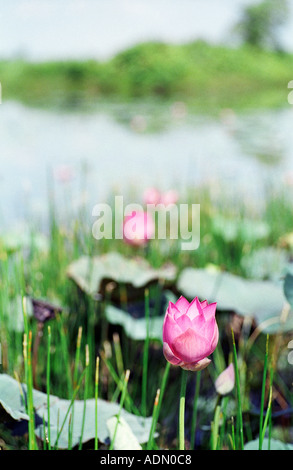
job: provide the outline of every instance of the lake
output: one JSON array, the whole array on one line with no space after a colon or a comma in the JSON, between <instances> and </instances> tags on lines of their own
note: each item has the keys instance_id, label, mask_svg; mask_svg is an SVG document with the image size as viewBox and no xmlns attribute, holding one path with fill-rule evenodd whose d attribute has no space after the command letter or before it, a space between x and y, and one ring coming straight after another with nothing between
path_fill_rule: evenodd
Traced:
<instances>
[{"instance_id":1,"label":"lake","mask_svg":"<svg viewBox=\"0 0 293 470\"><path fill-rule=\"evenodd\" d=\"M145 187L152 185L168 189L175 186L184 200L187 189L208 183L215 189L223 188L229 197L236 200L244 198L252 204L262 198L267 187L283 188L293 177L293 158L292 135L293 107L288 104L284 109L237 114L230 110L224 110L219 116L211 117L191 114L184 103L158 104L154 103L134 104L117 104L105 103L88 111L75 109L71 111L37 109L28 107L16 102L3 102L0 108L0 184L2 225L12 225L27 215L47 218L48 187L52 185L70 200L70 205L79 205L81 197L87 197L89 215L94 204L105 202L111 193L122 195L134 189L139 199ZM69 167L72 174L72 181L65 183L58 180L58 172Z\"/></svg>"}]
</instances>

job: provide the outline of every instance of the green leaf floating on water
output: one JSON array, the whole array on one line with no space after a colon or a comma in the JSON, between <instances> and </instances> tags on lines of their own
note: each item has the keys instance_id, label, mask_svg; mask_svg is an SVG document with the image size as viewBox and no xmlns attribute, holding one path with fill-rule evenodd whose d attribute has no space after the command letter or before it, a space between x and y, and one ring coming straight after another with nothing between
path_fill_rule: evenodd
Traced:
<instances>
[{"instance_id":1,"label":"green leaf floating on water","mask_svg":"<svg viewBox=\"0 0 293 470\"><path fill-rule=\"evenodd\" d=\"M285 443L279 440L273 439L271 439L270 444L270 450L293 450L293 444L287 443ZM259 440L258 438L252 441L251 441L244 445L244 450L258 450L259 448ZM269 448L269 440L268 438L264 438L262 446L262 450L268 450Z\"/></svg>"},{"instance_id":2,"label":"green leaf floating on water","mask_svg":"<svg viewBox=\"0 0 293 470\"><path fill-rule=\"evenodd\" d=\"M241 265L244 270L247 277L257 279L270 279L275 280L279 279L285 273L288 263L288 251L273 247L263 247L259 249L254 250L250 253L243 256L241 261Z\"/></svg>"},{"instance_id":3,"label":"green leaf floating on water","mask_svg":"<svg viewBox=\"0 0 293 470\"><path fill-rule=\"evenodd\" d=\"M247 242L253 242L264 238L268 236L270 232L270 228L265 222L247 219L244 218L239 220L235 218L228 218L218 215L213 217L213 231L220 236L227 242L232 242L241 239Z\"/></svg>"},{"instance_id":4,"label":"green leaf floating on water","mask_svg":"<svg viewBox=\"0 0 293 470\"><path fill-rule=\"evenodd\" d=\"M12 420L28 419L18 382L11 377L5 374L0 374L0 416ZM119 404L106 401L102 399L98 399L98 437L101 442L105 443L109 437L109 433L107 423L110 418L118 414L119 410ZM122 409L121 416L128 425L140 444L148 441L152 419L151 417L145 418L134 415ZM56 396L50 395L50 400L51 444L55 443L57 436L57 425L59 421L59 430L70 405L70 400L60 399ZM44 439L44 431L42 422L43 418L47 420L47 395L34 389L33 393L34 409L38 419L36 419L37 426L35 432L40 439ZM85 424L83 436L83 442L93 439L95 435L95 399L88 399L86 402L86 409ZM74 416L72 442L73 447L79 443L82 426L83 411L84 403L83 399L74 401ZM64 449L68 448L68 436L69 414L58 442L58 447ZM26 395L26 385L22 384L21 386L24 396Z\"/></svg>"},{"instance_id":5,"label":"green leaf floating on water","mask_svg":"<svg viewBox=\"0 0 293 470\"><path fill-rule=\"evenodd\" d=\"M146 336L147 327L145 318L140 318L136 319L132 317L129 313L122 310L112 305L108 305L105 310L105 314L107 319L109 323L122 326L127 336L135 340L144 340ZM149 323L149 338L154 339L160 340L162 336L162 329L164 317L162 316L158 317L150 318Z\"/></svg>"},{"instance_id":6,"label":"green leaf floating on water","mask_svg":"<svg viewBox=\"0 0 293 470\"><path fill-rule=\"evenodd\" d=\"M287 268L287 272L285 276L284 285L284 293L287 300L293 309L293 265L290 264Z\"/></svg>"},{"instance_id":7,"label":"green leaf floating on water","mask_svg":"<svg viewBox=\"0 0 293 470\"><path fill-rule=\"evenodd\" d=\"M68 266L67 274L83 291L89 295L93 295L99 293L103 293L106 284L114 281L114 283L127 285L136 289L143 288L152 282L160 280L167 282L171 282L175 280L176 272L175 266L171 265L157 269L152 268L148 262L142 258L137 257L129 259L118 253L111 252L100 256L92 257L84 256L73 262Z\"/></svg>"},{"instance_id":8,"label":"green leaf floating on water","mask_svg":"<svg viewBox=\"0 0 293 470\"><path fill-rule=\"evenodd\" d=\"M135 318L127 312L110 304L105 307L105 315L108 322L114 325L118 325L122 326L127 336L134 340L145 340L147 335L147 323L145 317L139 318ZM152 316L153 311L154 309L150 308L151 315L149 319L149 323L148 327L150 339L162 341L162 330L164 318L164 314ZM176 302L177 298L171 291L164 291L164 301L163 312L165 312L168 306L169 301Z\"/></svg>"},{"instance_id":9,"label":"green leaf floating on water","mask_svg":"<svg viewBox=\"0 0 293 470\"><path fill-rule=\"evenodd\" d=\"M114 446L113 446L114 450L141 450L142 448L139 443L137 438L127 423L121 416L119 419L118 425L117 422L118 417L114 416L107 421L107 426L109 431L111 442L115 435ZM116 434L114 433L116 428Z\"/></svg>"},{"instance_id":10,"label":"green leaf floating on water","mask_svg":"<svg viewBox=\"0 0 293 470\"><path fill-rule=\"evenodd\" d=\"M178 290L189 299L193 299L196 295L202 300L206 299L210 302L217 302L217 309L220 310L232 311L240 315L253 317L262 328L262 332L271 334L293 330L293 313L290 311L284 323L281 316L284 308L287 302L283 290L283 284L279 282L246 279L229 273L207 269L202 269L186 268L181 273L178 279L177 286Z\"/></svg>"}]
</instances>

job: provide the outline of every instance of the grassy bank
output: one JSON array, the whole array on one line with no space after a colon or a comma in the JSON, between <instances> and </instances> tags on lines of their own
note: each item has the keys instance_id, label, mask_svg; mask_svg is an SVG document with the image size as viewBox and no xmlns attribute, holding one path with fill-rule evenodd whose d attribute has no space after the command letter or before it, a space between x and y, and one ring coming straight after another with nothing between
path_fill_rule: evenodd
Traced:
<instances>
[{"instance_id":1,"label":"grassy bank","mask_svg":"<svg viewBox=\"0 0 293 470\"><path fill-rule=\"evenodd\" d=\"M288 90L287 85L292 78L292 54L278 53L256 49L246 46L234 49L222 46L213 46L201 41L197 41L184 45L169 45L161 43L147 43L138 45L127 50L104 62L89 60L81 62L75 61L36 63L29 63L22 60L12 61L1 61L0 66L0 78L2 85L3 99L11 98L34 104L71 104L105 98L129 100L135 98L143 99L153 97L165 100L183 100L201 111L230 107L237 108L270 107L284 105L287 101Z\"/></svg>"}]
</instances>

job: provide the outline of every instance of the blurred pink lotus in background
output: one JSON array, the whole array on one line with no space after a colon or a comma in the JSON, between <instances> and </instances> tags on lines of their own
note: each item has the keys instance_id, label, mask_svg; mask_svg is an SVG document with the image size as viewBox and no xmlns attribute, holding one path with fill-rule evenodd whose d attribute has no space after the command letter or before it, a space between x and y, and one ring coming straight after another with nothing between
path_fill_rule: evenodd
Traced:
<instances>
[{"instance_id":1,"label":"blurred pink lotus in background","mask_svg":"<svg viewBox=\"0 0 293 470\"><path fill-rule=\"evenodd\" d=\"M132 245L139 246L144 245L154 236L155 232L155 227L154 222L151 216L147 212L139 211L135 211L130 215L125 216L123 224L123 232L124 240L128 243Z\"/></svg>"},{"instance_id":2,"label":"blurred pink lotus in background","mask_svg":"<svg viewBox=\"0 0 293 470\"><path fill-rule=\"evenodd\" d=\"M211 361L208 357L215 349L217 345L219 337L219 332L215 316L216 310L216 303L208 304L207 300L200 302L197 297L190 304L182 295L175 304L170 301L166 313L163 325L163 352L167 361L184 369L195 371L203 369L208 366Z\"/></svg>"},{"instance_id":3,"label":"blurred pink lotus in background","mask_svg":"<svg viewBox=\"0 0 293 470\"><path fill-rule=\"evenodd\" d=\"M151 187L152 188L148 188L144 193L143 199L145 204L154 204L156 205L160 202L161 196L160 192L155 188Z\"/></svg>"},{"instance_id":4,"label":"blurred pink lotus in background","mask_svg":"<svg viewBox=\"0 0 293 470\"><path fill-rule=\"evenodd\" d=\"M293 171L287 171L284 175L284 181L287 186L293 186Z\"/></svg>"},{"instance_id":5,"label":"blurred pink lotus in background","mask_svg":"<svg viewBox=\"0 0 293 470\"><path fill-rule=\"evenodd\" d=\"M235 377L234 366L232 362L217 378L215 382L215 386L217 393L221 395L225 395L229 393L233 390L235 383Z\"/></svg>"},{"instance_id":6,"label":"blurred pink lotus in background","mask_svg":"<svg viewBox=\"0 0 293 470\"><path fill-rule=\"evenodd\" d=\"M178 198L178 194L176 190L169 190L161 195L161 199L160 202L166 206L171 205L173 205L177 203L179 196Z\"/></svg>"},{"instance_id":7,"label":"blurred pink lotus in background","mask_svg":"<svg viewBox=\"0 0 293 470\"><path fill-rule=\"evenodd\" d=\"M61 165L54 169L54 175L56 180L62 183L67 183L74 179L74 172L73 168L69 165Z\"/></svg>"},{"instance_id":8,"label":"blurred pink lotus in background","mask_svg":"<svg viewBox=\"0 0 293 470\"><path fill-rule=\"evenodd\" d=\"M181 101L177 101L172 105L170 110L171 112L171 116L175 119L182 119L186 117L187 113L187 107L185 103Z\"/></svg>"},{"instance_id":9,"label":"blurred pink lotus in background","mask_svg":"<svg viewBox=\"0 0 293 470\"><path fill-rule=\"evenodd\" d=\"M152 204L156 205L158 204L162 204L165 206L176 204L178 202L179 196L176 190L169 190L165 192L161 193L158 189L152 187L147 189L144 193L144 197L143 197L145 205L146 204Z\"/></svg>"}]
</instances>

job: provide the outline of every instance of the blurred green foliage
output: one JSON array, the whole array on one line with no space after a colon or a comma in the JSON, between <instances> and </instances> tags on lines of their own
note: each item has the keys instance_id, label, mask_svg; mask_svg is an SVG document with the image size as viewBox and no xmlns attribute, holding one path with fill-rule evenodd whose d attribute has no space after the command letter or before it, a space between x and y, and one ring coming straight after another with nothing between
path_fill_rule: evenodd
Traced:
<instances>
[{"instance_id":1,"label":"blurred green foliage","mask_svg":"<svg viewBox=\"0 0 293 470\"><path fill-rule=\"evenodd\" d=\"M278 54L273 51L257 49L249 45L244 45L238 48L230 48L223 46L213 46L201 40L183 45L172 45L151 42L137 45L117 55L109 61L101 62L90 60L82 62L72 61L62 62L30 63L23 61L0 61L0 76L3 92L3 99L14 98L30 104L73 104L83 101L92 101L105 98L129 100L136 98L142 99L152 97L164 100L172 99L187 100L201 111L231 107L239 108L273 106L278 106L287 102L287 84L292 78L292 54Z\"/></svg>"},{"instance_id":2,"label":"blurred green foliage","mask_svg":"<svg viewBox=\"0 0 293 470\"><path fill-rule=\"evenodd\" d=\"M250 5L245 8L243 12L242 18L238 26L238 29L244 42L259 47L272 47L278 51L280 47L278 40L278 28L286 21L288 13L288 5L287 0L265 0L255 5Z\"/></svg>"}]
</instances>

